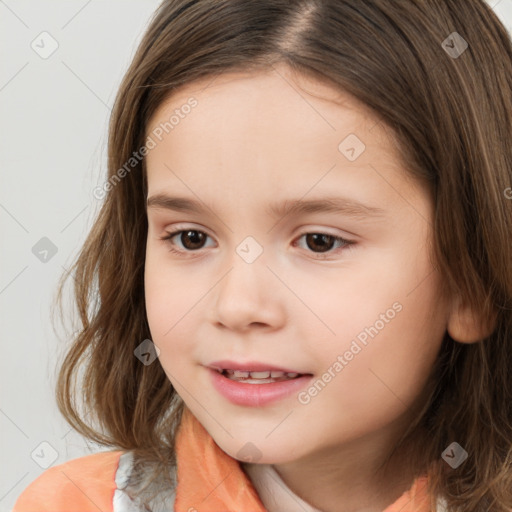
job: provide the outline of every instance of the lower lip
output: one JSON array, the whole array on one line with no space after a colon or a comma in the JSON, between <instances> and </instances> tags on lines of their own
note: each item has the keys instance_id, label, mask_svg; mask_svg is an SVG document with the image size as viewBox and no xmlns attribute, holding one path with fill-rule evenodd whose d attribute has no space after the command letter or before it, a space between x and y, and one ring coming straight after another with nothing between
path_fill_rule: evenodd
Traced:
<instances>
[{"instance_id":1,"label":"lower lip","mask_svg":"<svg viewBox=\"0 0 512 512\"><path fill-rule=\"evenodd\" d=\"M212 379L213 385L220 394L235 404L255 407L265 405L287 397L297 392L305 386L311 379L313 375L306 375L290 380L271 383L255 384L245 383L229 379L214 369L208 368Z\"/></svg>"}]
</instances>

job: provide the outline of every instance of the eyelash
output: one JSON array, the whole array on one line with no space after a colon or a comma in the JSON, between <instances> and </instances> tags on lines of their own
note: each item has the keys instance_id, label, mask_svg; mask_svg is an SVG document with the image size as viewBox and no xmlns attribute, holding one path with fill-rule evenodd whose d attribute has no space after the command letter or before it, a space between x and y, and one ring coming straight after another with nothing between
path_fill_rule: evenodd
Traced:
<instances>
[{"instance_id":1,"label":"eyelash","mask_svg":"<svg viewBox=\"0 0 512 512\"><path fill-rule=\"evenodd\" d=\"M324 233L315 231L303 232L298 236L298 240L308 234L315 234L326 235L333 238L335 243L342 243L344 247L339 247L337 252L331 249L325 252L316 253L313 251L308 251L319 256L317 259L325 259L321 256L336 253L340 250L346 250L352 248L350 247L356 243L354 241L348 240L341 237L333 235L329 233ZM193 231L204 234L209 237L205 232L195 229L182 229L169 232L167 232L167 235L158 238L167 244L170 252L180 255L199 252L202 249L194 250L179 250L174 248L171 239L175 236L184 232Z\"/></svg>"}]
</instances>

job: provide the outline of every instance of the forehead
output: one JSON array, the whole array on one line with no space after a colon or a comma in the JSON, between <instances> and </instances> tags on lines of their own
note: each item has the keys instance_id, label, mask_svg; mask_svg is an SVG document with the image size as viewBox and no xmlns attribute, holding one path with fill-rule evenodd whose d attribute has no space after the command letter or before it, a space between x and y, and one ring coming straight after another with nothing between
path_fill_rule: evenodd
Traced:
<instances>
[{"instance_id":1,"label":"forehead","mask_svg":"<svg viewBox=\"0 0 512 512\"><path fill-rule=\"evenodd\" d=\"M233 124L238 114L249 111L257 115L249 120L253 126L258 119L275 121L274 115L286 111L285 124L295 120L310 124L312 128L319 126L327 130L334 131L364 125L372 129L380 122L374 112L364 104L349 94L324 80L297 73L284 64L276 64L271 68L257 71L251 70L226 72L218 75L207 76L177 88L161 103L147 124L146 131L148 135L154 127L169 120L170 114L181 107L192 97L198 101L201 107L193 109L196 114L201 110L203 117L207 112L211 115L217 115ZM382 128L373 132L373 138L381 136L384 140Z\"/></svg>"},{"instance_id":2,"label":"forehead","mask_svg":"<svg viewBox=\"0 0 512 512\"><path fill-rule=\"evenodd\" d=\"M350 95L316 79L294 73L283 65L264 71L234 72L208 77L181 87L161 104L147 125L146 135L155 138L156 146L146 156L149 194L162 191L166 186L208 195L224 189L224 198L240 202L237 197L242 189L264 198L267 194L299 197L311 190L334 192L342 188L356 199L379 196L379 206L384 207L386 202L396 202L397 189L391 184L406 177L399 154L390 136L390 130L365 106ZM196 102L193 108L186 107L192 98ZM160 128L160 141L152 135Z\"/></svg>"}]
</instances>

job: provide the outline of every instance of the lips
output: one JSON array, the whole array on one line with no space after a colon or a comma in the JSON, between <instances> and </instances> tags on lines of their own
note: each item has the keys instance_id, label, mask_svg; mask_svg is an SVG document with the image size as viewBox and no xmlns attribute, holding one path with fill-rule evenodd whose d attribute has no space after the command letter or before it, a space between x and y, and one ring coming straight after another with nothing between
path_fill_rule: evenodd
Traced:
<instances>
[{"instance_id":1,"label":"lips","mask_svg":"<svg viewBox=\"0 0 512 512\"><path fill-rule=\"evenodd\" d=\"M303 374L295 378L282 380L275 380L272 382L265 382L263 379L259 382L251 379L252 383L242 380L233 380L220 373L218 369L211 368L207 368L210 377L210 381L218 393L233 404L241 406L262 407L291 397L305 388L311 381L313 377L312 374Z\"/></svg>"}]
</instances>

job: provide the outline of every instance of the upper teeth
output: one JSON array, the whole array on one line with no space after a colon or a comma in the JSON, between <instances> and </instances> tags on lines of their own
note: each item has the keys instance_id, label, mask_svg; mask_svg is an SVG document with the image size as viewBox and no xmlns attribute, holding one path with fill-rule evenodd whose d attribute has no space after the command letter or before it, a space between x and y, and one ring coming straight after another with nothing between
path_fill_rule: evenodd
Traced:
<instances>
[{"instance_id":1,"label":"upper teeth","mask_svg":"<svg viewBox=\"0 0 512 512\"><path fill-rule=\"evenodd\" d=\"M233 376L236 378L257 378L255 379L277 378L285 376L289 378L294 378L299 374L294 372L272 371L246 371L234 370L226 369L225 371L228 375Z\"/></svg>"}]
</instances>

